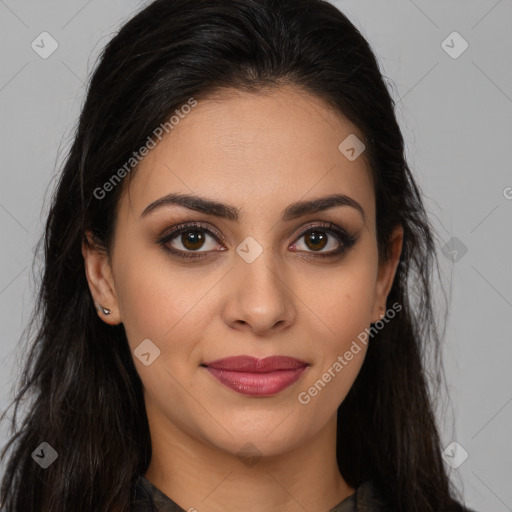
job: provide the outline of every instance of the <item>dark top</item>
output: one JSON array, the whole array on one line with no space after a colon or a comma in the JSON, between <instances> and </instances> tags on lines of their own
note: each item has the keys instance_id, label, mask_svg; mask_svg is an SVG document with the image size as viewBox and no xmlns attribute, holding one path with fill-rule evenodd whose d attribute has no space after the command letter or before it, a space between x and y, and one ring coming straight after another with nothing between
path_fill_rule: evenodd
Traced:
<instances>
[{"instance_id":1,"label":"dark top","mask_svg":"<svg viewBox=\"0 0 512 512\"><path fill-rule=\"evenodd\" d=\"M136 500L130 512L188 512L179 506L144 477L139 475L136 485ZM354 493L343 500L328 512L387 512L375 489L369 480L358 486ZM196 509L190 507L191 512Z\"/></svg>"}]
</instances>

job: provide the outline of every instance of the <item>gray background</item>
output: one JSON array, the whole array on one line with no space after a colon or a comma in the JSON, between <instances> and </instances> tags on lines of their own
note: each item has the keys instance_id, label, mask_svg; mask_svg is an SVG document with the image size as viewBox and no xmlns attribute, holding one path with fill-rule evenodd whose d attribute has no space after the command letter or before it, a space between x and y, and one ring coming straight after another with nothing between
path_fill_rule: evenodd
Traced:
<instances>
[{"instance_id":1,"label":"gray background","mask_svg":"<svg viewBox=\"0 0 512 512\"><path fill-rule=\"evenodd\" d=\"M425 204L440 239L440 257L451 300L444 355L455 422L441 409L439 413L444 447L456 440L470 455L456 470L449 467L452 479L465 497L467 505L483 512L512 511L511 458L512 391L510 365L512 358L512 260L511 256L512 176L509 154L512 144L512 0L453 0L449 1L403 0L342 0L334 2L362 31L374 48L396 99L399 119L406 139L409 163L425 195ZM67 150L85 92L85 84L97 56L122 22L143 5L137 0L82 1L0 0L0 23L1 45L0 94L2 155L0 197L0 408L7 407L22 356L17 343L30 315L34 295L33 248L40 235L55 174ZM49 32L59 45L54 54L43 60L30 45L44 31ZM470 46L455 59L444 50L441 43L456 30ZM461 39L447 38L452 53L461 50ZM0 442L3 446L7 435L5 421L0 433Z\"/></svg>"}]
</instances>

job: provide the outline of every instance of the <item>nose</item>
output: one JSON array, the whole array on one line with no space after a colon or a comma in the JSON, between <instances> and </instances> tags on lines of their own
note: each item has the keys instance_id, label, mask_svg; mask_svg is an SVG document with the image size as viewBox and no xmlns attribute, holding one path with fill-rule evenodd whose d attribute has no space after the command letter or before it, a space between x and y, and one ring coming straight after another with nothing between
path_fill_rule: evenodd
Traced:
<instances>
[{"instance_id":1,"label":"nose","mask_svg":"<svg viewBox=\"0 0 512 512\"><path fill-rule=\"evenodd\" d=\"M295 298L289 276L283 268L278 266L270 249L262 252L254 261L249 262L237 254L235 258L234 267L228 277L229 282L224 313L224 320L229 327L242 331L251 331L256 335L262 336L289 328L295 321L296 313Z\"/></svg>"}]
</instances>

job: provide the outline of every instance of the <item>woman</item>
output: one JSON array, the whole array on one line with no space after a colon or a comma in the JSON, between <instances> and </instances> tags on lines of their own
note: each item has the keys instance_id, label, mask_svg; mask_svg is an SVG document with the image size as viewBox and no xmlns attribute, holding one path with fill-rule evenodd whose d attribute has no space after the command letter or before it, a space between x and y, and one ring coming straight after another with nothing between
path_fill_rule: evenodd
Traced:
<instances>
[{"instance_id":1,"label":"woman","mask_svg":"<svg viewBox=\"0 0 512 512\"><path fill-rule=\"evenodd\" d=\"M33 399L23 423L3 451L11 450L2 487L1 503L11 511L297 511L466 511L455 499L440 455L440 443L424 368L424 348L438 350L431 294L435 257L434 237L419 192L404 158L404 145L390 96L368 43L340 11L321 0L156 0L129 21L109 43L92 78L74 142L64 166L46 226L44 274L35 318L40 322L15 403L17 408L28 395Z\"/></svg>"}]
</instances>

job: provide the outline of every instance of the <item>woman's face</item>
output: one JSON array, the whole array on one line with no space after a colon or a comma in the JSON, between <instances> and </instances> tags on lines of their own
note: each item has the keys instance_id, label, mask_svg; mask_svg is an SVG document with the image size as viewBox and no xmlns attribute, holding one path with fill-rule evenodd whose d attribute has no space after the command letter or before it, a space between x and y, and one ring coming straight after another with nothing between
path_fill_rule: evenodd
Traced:
<instances>
[{"instance_id":1,"label":"woman's face","mask_svg":"<svg viewBox=\"0 0 512 512\"><path fill-rule=\"evenodd\" d=\"M110 267L100 253L84 252L88 277L95 301L113 311L104 321L123 324L144 389L148 418L152 427L177 429L206 443L236 454L248 441L266 456L285 452L315 436L331 421L359 372L367 349L360 336L371 323L377 321L393 279L401 247L401 233L396 236L394 258L379 265L377 252L374 190L364 153L355 159L348 140L340 151L339 146L348 136L364 139L361 133L318 99L291 87L256 94L228 91L200 101L142 161L119 203ZM296 370L277 370L267 373L241 372L240 362L233 371L208 370L203 364L224 358L245 355L260 359L278 355L298 359ZM189 207L164 200L169 195L191 196ZM172 228L195 222L190 231L168 236ZM309 201L326 199L324 206L308 207Z\"/></svg>"}]
</instances>

